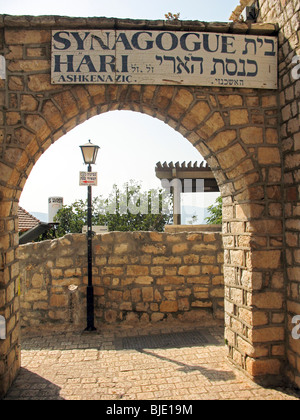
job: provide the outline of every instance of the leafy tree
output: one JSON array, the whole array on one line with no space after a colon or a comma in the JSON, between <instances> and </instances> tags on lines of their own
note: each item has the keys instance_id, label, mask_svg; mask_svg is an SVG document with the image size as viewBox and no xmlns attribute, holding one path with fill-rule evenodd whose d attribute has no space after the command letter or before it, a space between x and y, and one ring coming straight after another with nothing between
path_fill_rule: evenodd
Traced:
<instances>
[{"instance_id":1,"label":"leafy tree","mask_svg":"<svg viewBox=\"0 0 300 420\"><path fill-rule=\"evenodd\" d=\"M98 225L107 226L109 231L163 231L165 225L171 221L172 215L171 209L172 203L171 196L158 189L154 190L142 191L142 186L132 180L124 185L122 189L114 185L112 191L109 196L105 199L101 196L94 198L93 202L92 221L92 225ZM80 233L87 220L87 203L82 200L79 200L68 206L64 206L57 214L54 220L59 223L56 232L56 236L60 237L68 233Z\"/></svg>"},{"instance_id":2,"label":"leafy tree","mask_svg":"<svg viewBox=\"0 0 300 420\"><path fill-rule=\"evenodd\" d=\"M56 230L56 236L59 237L63 236L68 233L77 233L81 232L84 225L86 221L87 215L87 203L82 200L79 200L67 206L63 206L63 208L59 210L54 219L55 223L59 223Z\"/></svg>"},{"instance_id":3,"label":"leafy tree","mask_svg":"<svg viewBox=\"0 0 300 420\"><path fill-rule=\"evenodd\" d=\"M206 220L208 224L222 224L222 198L220 195L216 200L214 205L209 206L208 208L209 216L204 220Z\"/></svg>"}]
</instances>

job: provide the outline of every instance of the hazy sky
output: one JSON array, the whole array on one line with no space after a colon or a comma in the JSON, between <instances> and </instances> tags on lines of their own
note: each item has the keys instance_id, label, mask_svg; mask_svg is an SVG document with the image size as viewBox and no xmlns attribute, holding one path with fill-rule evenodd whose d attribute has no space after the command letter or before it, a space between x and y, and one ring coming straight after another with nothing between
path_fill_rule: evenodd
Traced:
<instances>
[{"instance_id":1,"label":"hazy sky","mask_svg":"<svg viewBox=\"0 0 300 420\"><path fill-rule=\"evenodd\" d=\"M60 139L43 154L32 170L21 196L20 205L30 212L48 212L48 197L59 196L64 197L64 204L69 204L79 198L86 199L86 187L79 187L79 171L85 171L79 146L90 140L101 147L98 155L97 164L93 166L93 170L98 172L98 187L93 187L93 196L100 194L108 195L114 183L121 186L124 182L134 179L141 182L145 188L158 187L160 182L155 176L155 166L158 161L176 162L203 161L202 157L192 145L177 132L162 122L146 115L125 111L114 111L93 118L77 127ZM1 14L28 15L99 16L140 19L163 19L166 12L179 13L182 20L217 21L228 21L230 14L238 4L238 0L189 0L185 2L174 0L152 0L151 3L135 0L112 0L106 1L96 0L38 1L10 0L1 5Z\"/></svg>"},{"instance_id":2,"label":"hazy sky","mask_svg":"<svg viewBox=\"0 0 300 420\"><path fill-rule=\"evenodd\" d=\"M239 3L239 0L188 0L184 2L181 0L152 0L149 4L147 1L133 0L111 0L107 1L99 0L52 0L48 1L34 0L10 0L5 2L2 0L1 11L2 14L9 14L22 15L26 14L33 15L44 15L87 16L100 16L139 19L164 19L164 14L168 12L176 13L180 11L180 19L185 20L216 21L228 21L229 17L231 13Z\"/></svg>"}]
</instances>

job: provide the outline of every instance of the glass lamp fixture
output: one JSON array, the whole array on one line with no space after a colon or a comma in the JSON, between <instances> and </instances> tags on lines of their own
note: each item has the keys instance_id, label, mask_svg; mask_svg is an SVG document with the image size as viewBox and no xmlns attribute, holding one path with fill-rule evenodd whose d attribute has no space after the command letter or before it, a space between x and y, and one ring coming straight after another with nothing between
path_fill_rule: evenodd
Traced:
<instances>
[{"instance_id":1,"label":"glass lamp fixture","mask_svg":"<svg viewBox=\"0 0 300 420\"><path fill-rule=\"evenodd\" d=\"M99 146L92 144L90 140L89 141L89 142L81 146L80 146L85 164L88 165L95 164L99 148L101 148Z\"/></svg>"}]
</instances>

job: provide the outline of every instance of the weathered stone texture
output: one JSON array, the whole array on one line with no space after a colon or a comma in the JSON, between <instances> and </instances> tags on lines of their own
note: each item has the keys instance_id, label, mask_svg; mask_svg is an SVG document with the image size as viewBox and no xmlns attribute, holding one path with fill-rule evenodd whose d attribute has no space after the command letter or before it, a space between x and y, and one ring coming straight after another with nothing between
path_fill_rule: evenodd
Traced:
<instances>
[{"instance_id":1,"label":"weathered stone texture","mask_svg":"<svg viewBox=\"0 0 300 420\"><path fill-rule=\"evenodd\" d=\"M300 5L298 0L282 0L278 1L264 0L261 3L261 20L278 23L280 29L279 36L279 85L280 105L282 121L281 126L281 141L283 145L284 172L283 176L285 181L284 192L285 238L285 258L286 270L287 316L286 316L288 343L287 351L290 364L287 370L288 377L299 386L300 382L300 351L291 335L293 317L300 314L299 304L300 300L300 262L298 257L300 245L300 214L298 210L300 201L299 179L300 159L299 143L300 129L299 104L300 90L300 74L295 65L299 66L300 46ZM276 152L268 157L263 151L264 159L278 159Z\"/></svg>"},{"instance_id":2,"label":"weathered stone texture","mask_svg":"<svg viewBox=\"0 0 300 420\"><path fill-rule=\"evenodd\" d=\"M264 23L222 23L143 21L97 18L0 16L0 54L5 56L7 67L7 79L0 82L0 290L5 290L5 304L0 306L0 313L8 317L10 328L8 339L0 345L0 364L4 373L0 373L0 382L6 390L18 369L18 268L15 255L18 244L18 235L16 218L18 200L30 171L43 152L54 142L77 125L96 115L113 110L130 110L147 114L168 124L189 140L199 151L211 167L220 187L224 204L223 238L225 249L224 261L226 310L225 316L229 355L241 368L258 376L269 373L272 366L282 365L285 360L281 350L284 343L280 330L276 342L252 342L250 337L257 337L262 321L267 317L267 328L282 327L284 308L272 307L260 308L260 293L277 293L285 297L285 284L278 280L278 275L289 278L288 292L289 304L299 302L299 227L299 127L297 99L300 91L299 80L293 80L291 74L292 56L299 53L299 1L264 0L260 2L262 6L261 15ZM279 59L280 85L279 92L249 89L167 86L97 86L91 85L73 86L51 85L50 76L51 28L102 29L108 28L184 30L265 35L277 35L277 22L281 29ZM223 258L218 252L215 264L201 259L197 263L191 255L201 256L201 252L215 252L214 241L201 242L192 238L187 250L185 243L169 243L166 239L146 244L141 249L144 258L137 263L126 259L129 250L126 242L120 239L114 251L114 257L124 258L123 262L104 261L112 244L107 235L95 250L95 264L103 269L95 275L97 300L103 305L96 316L109 322L117 322L120 318L121 304L128 315L127 319L146 319L152 313L153 322L180 312L187 317L188 303L193 310L208 313L214 307L207 297L207 282L213 279L214 286L221 285L221 275L214 272ZM60 261L59 266L48 267L54 288L63 287L60 282L67 282L64 271L76 268L68 266L67 261ZM111 307L106 308L103 294L109 285L113 289L124 282L131 288L132 301L126 293L120 305L120 294L112 294ZM48 314L53 323L69 316L69 310L55 306ZM125 266L142 265L144 272L121 278ZM297 361L293 366L294 379L299 382L299 354L291 345L290 352ZM43 311L48 303L44 293L45 282L34 310ZM180 263L171 263L165 270L165 264L154 260L165 257L170 252L169 257L180 259ZM214 287L213 291L214 299L221 299L221 288ZM154 278L158 279L158 290L153 290L153 299L149 288L154 288ZM77 285L79 273L70 275L70 280ZM184 294L186 288L193 291L195 300ZM170 291L164 289L171 280L175 289ZM74 302L69 298L69 305L77 305L74 293ZM179 274L177 264L187 273ZM177 294L176 301L170 292L175 290ZM55 297L54 302L59 305L60 299ZM191 257L190 263L183 257ZM284 272L286 262L289 269Z\"/></svg>"},{"instance_id":3,"label":"weathered stone texture","mask_svg":"<svg viewBox=\"0 0 300 420\"><path fill-rule=\"evenodd\" d=\"M223 277L223 251L221 233L215 233L176 233L172 234L149 232L127 233L114 232L95 236L93 242L93 282L95 289L95 323L100 327L103 322L115 323L136 321L143 322L153 322L177 320L183 321L188 317L213 323L222 321L224 292ZM21 325L25 328L55 328L72 329L84 328L86 320L85 316L87 273L86 239L84 235L68 235L62 239L21 246L19 250L21 278ZM195 245L210 243L208 248L203 247L197 253L194 249Z\"/></svg>"}]
</instances>

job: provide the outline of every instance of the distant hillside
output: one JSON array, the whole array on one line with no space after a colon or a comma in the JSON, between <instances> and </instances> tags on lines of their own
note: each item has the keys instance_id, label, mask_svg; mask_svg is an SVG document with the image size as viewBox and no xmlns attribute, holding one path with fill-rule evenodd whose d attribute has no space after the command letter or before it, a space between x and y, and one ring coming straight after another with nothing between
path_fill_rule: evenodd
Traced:
<instances>
[{"instance_id":1,"label":"distant hillside","mask_svg":"<svg viewBox=\"0 0 300 420\"><path fill-rule=\"evenodd\" d=\"M194 224L207 224L205 220L206 217L208 217L208 212L207 208L202 208L190 206L183 206L182 208L181 223L184 224L190 224L189 221L191 221L193 215L197 215L197 219ZM35 212L30 212L32 215L42 222L47 223L48 223L48 215L47 213Z\"/></svg>"}]
</instances>

